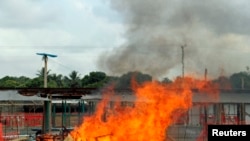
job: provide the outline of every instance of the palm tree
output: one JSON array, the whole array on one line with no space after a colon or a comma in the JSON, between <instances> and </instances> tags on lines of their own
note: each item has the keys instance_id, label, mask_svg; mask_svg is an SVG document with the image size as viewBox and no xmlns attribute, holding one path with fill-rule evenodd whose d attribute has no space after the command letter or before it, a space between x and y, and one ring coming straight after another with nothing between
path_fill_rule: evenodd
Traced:
<instances>
[{"instance_id":1,"label":"palm tree","mask_svg":"<svg viewBox=\"0 0 250 141\"><path fill-rule=\"evenodd\" d=\"M65 76L65 82L67 82L68 86L68 87L73 88L77 88L81 87L81 81L80 76L77 71L72 71L69 75L69 77Z\"/></svg>"},{"instance_id":2,"label":"palm tree","mask_svg":"<svg viewBox=\"0 0 250 141\"><path fill-rule=\"evenodd\" d=\"M36 75L41 78L45 78L44 77L45 68L43 66L42 69L39 71L38 72ZM49 74L50 70L47 71L47 77Z\"/></svg>"},{"instance_id":3,"label":"palm tree","mask_svg":"<svg viewBox=\"0 0 250 141\"><path fill-rule=\"evenodd\" d=\"M59 75L55 74L50 74L52 75L49 75L48 79L49 77L49 82L50 80L55 81L56 84L58 88L62 88L64 86L63 83L63 77L60 73Z\"/></svg>"}]
</instances>

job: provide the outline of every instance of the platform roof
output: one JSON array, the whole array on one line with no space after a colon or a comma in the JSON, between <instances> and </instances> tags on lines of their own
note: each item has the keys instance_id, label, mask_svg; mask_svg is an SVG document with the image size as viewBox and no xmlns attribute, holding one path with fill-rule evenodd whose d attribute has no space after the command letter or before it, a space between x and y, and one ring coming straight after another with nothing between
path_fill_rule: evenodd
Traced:
<instances>
[{"instance_id":1,"label":"platform roof","mask_svg":"<svg viewBox=\"0 0 250 141\"><path fill-rule=\"evenodd\" d=\"M222 92L217 95L213 95L198 93L194 93L193 98L193 102L200 103L206 102L209 103L248 103L249 105L250 101L250 93L226 93Z\"/></svg>"},{"instance_id":2,"label":"platform roof","mask_svg":"<svg viewBox=\"0 0 250 141\"><path fill-rule=\"evenodd\" d=\"M40 105L44 103L42 102L49 100L48 98L43 98L36 95L30 96L24 96L20 94L19 94L17 90L1 90L0 93L0 105Z\"/></svg>"},{"instance_id":3,"label":"platform roof","mask_svg":"<svg viewBox=\"0 0 250 141\"><path fill-rule=\"evenodd\" d=\"M193 103L246 103L250 104L250 93L228 92L221 92L218 94L207 94L199 92L194 92L192 98ZM110 101L114 101L118 100L121 101L134 102L136 99L135 95L130 92L126 93L120 93L116 95L114 95L110 97L109 98ZM97 94L88 95L84 95L80 98L84 100L94 101L103 99L102 95L99 93L95 93ZM138 101L146 101L148 100L142 99Z\"/></svg>"}]
</instances>

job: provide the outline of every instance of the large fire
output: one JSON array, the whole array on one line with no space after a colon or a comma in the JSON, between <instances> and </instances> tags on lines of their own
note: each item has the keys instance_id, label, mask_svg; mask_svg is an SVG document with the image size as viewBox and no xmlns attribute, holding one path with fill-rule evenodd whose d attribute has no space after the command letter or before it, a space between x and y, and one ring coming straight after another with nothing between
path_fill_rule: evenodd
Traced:
<instances>
[{"instance_id":1,"label":"large fire","mask_svg":"<svg viewBox=\"0 0 250 141\"><path fill-rule=\"evenodd\" d=\"M75 128L70 134L70 138L77 141L146 141L150 140L159 141L163 141L168 139L166 134L168 127L176 122L192 105L192 90L194 87L199 89L208 90L210 85L206 85L204 81L195 81L192 79L181 79L169 84L164 84L157 82L147 82L139 86L133 87L136 98L132 106L122 106L121 102L118 101L114 104L113 108L109 108L109 98L114 94L110 94L110 91L104 94L105 96L102 101L98 104L97 109L94 115L88 117L84 117L84 122L80 126Z\"/></svg>"}]
</instances>

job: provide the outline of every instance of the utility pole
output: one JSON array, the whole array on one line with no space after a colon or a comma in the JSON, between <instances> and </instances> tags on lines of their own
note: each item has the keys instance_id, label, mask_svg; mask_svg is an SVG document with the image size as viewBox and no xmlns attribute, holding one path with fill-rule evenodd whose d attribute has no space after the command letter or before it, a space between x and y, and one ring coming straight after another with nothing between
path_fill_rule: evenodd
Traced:
<instances>
[{"instance_id":1,"label":"utility pole","mask_svg":"<svg viewBox=\"0 0 250 141\"><path fill-rule=\"evenodd\" d=\"M47 133L51 132L51 94L49 97L49 101L44 101L43 116L43 122L42 129L42 133ZM44 88L47 88L47 67L48 57L57 57L57 55L50 54L44 53L37 53L37 55L39 55L43 56L44 64Z\"/></svg>"},{"instance_id":2,"label":"utility pole","mask_svg":"<svg viewBox=\"0 0 250 141\"><path fill-rule=\"evenodd\" d=\"M184 78L184 47L186 47L186 44L185 44L181 46L182 52L182 78Z\"/></svg>"},{"instance_id":3,"label":"utility pole","mask_svg":"<svg viewBox=\"0 0 250 141\"><path fill-rule=\"evenodd\" d=\"M205 68L204 79L206 82L207 80L207 68Z\"/></svg>"}]
</instances>

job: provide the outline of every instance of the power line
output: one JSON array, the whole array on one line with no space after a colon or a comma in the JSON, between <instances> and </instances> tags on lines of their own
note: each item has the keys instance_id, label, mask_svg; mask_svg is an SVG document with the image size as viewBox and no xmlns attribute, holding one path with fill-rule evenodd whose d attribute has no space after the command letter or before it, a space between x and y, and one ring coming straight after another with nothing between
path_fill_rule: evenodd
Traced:
<instances>
[{"instance_id":1,"label":"power line","mask_svg":"<svg viewBox=\"0 0 250 141\"><path fill-rule=\"evenodd\" d=\"M59 65L64 68L65 68L71 72L75 70L76 72L76 69L72 69L74 68L69 66L62 64L64 63L62 63L58 61L52 60L50 61Z\"/></svg>"}]
</instances>

